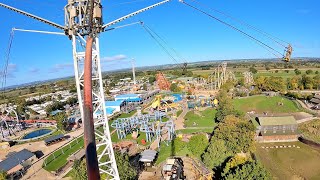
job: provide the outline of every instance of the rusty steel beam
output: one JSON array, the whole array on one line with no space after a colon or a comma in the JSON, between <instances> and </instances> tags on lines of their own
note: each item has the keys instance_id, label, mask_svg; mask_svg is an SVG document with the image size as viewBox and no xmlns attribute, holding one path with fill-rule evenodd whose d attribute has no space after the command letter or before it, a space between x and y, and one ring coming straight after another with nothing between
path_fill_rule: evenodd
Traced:
<instances>
[{"instance_id":1,"label":"rusty steel beam","mask_svg":"<svg viewBox=\"0 0 320 180\"><path fill-rule=\"evenodd\" d=\"M98 161L96 147L94 128L93 112L92 95L92 48L95 34L93 28L93 16L94 0L88 0L88 6L87 13L89 25L89 31L91 33L87 36L86 45L85 57L84 72L84 103L83 107L84 117L84 140L86 156L87 175L89 180L100 180Z\"/></svg>"}]
</instances>

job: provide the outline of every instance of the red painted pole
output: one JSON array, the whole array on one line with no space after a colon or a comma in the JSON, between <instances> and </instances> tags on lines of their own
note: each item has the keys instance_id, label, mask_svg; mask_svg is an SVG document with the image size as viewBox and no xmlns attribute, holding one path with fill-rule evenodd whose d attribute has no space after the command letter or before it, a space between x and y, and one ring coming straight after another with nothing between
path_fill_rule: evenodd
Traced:
<instances>
[{"instance_id":1,"label":"red painted pole","mask_svg":"<svg viewBox=\"0 0 320 180\"><path fill-rule=\"evenodd\" d=\"M86 156L87 175L89 180L100 180L99 168L98 163L96 147L94 128L93 112L92 95L92 48L94 41L95 34L93 22L93 18L94 0L88 0L88 6L87 13L89 29L88 30L89 33L87 37L86 44L85 58L84 67L84 103L83 107L84 117L84 141Z\"/></svg>"},{"instance_id":2,"label":"red painted pole","mask_svg":"<svg viewBox=\"0 0 320 180\"><path fill-rule=\"evenodd\" d=\"M100 178L98 163L97 156L95 139L94 128L93 114L92 95L92 47L94 39L90 36L87 37L85 56L84 73L84 107L83 105L84 111L84 141L86 154L87 170L88 179L91 180L99 180Z\"/></svg>"}]
</instances>

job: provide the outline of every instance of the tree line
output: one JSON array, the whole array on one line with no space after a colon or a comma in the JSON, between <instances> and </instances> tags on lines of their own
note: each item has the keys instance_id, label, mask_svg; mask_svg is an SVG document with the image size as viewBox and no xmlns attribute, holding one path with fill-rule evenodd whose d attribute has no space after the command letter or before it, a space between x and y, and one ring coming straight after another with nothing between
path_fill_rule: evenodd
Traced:
<instances>
[{"instance_id":1,"label":"tree line","mask_svg":"<svg viewBox=\"0 0 320 180\"><path fill-rule=\"evenodd\" d=\"M233 83L227 83L221 87L218 97L219 101L219 105L217 109L216 120L218 123L214 130L208 146L202 155L202 159L205 164L214 171L215 178L222 179L235 179L239 180L252 179L272 179L270 174L252 155L255 151L255 142L254 138L255 134L255 129L251 121L244 118L244 113L236 110L233 105L231 99L228 94L231 86L233 86Z\"/></svg>"}]
</instances>

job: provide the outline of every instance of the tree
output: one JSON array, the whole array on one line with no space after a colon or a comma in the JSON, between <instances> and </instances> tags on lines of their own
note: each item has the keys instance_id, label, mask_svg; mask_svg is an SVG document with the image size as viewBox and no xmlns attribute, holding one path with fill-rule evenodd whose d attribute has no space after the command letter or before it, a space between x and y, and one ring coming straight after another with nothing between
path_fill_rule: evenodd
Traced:
<instances>
[{"instance_id":1,"label":"tree","mask_svg":"<svg viewBox=\"0 0 320 180\"><path fill-rule=\"evenodd\" d=\"M304 73L304 75L302 75L301 82L304 87L304 89L313 89L314 83L312 78L308 76L307 77Z\"/></svg>"},{"instance_id":2,"label":"tree","mask_svg":"<svg viewBox=\"0 0 320 180\"><path fill-rule=\"evenodd\" d=\"M143 86L143 90L147 90L147 84L144 83Z\"/></svg>"},{"instance_id":3,"label":"tree","mask_svg":"<svg viewBox=\"0 0 320 180\"><path fill-rule=\"evenodd\" d=\"M84 160L75 160L73 165L72 168L73 168L72 171L71 176L73 180L86 180L88 179L87 174L86 165L86 161Z\"/></svg>"},{"instance_id":4,"label":"tree","mask_svg":"<svg viewBox=\"0 0 320 180\"><path fill-rule=\"evenodd\" d=\"M243 153L255 151L255 148L254 143L255 129L252 123L246 120L243 120L232 115L230 115L225 117L224 121L219 123L214 132L213 140L212 138L211 141L218 140L222 140L224 141L226 146L229 151L235 154L236 153L245 152Z\"/></svg>"},{"instance_id":5,"label":"tree","mask_svg":"<svg viewBox=\"0 0 320 180\"><path fill-rule=\"evenodd\" d=\"M253 68L255 67L250 67L249 70L251 72L254 74L258 73L257 72L257 69Z\"/></svg>"},{"instance_id":6,"label":"tree","mask_svg":"<svg viewBox=\"0 0 320 180\"><path fill-rule=\"evenodd\" d=\"M289 70L285 70L286 73L289 73Z\"/></svg>"},{"instance_id":7,"label":"tree","mask_svg":"<svg viewBox=\"0 0 320 180\"><path fill-rule=\"evenodd\" d=\"M173 92L180 92L181 90L176 83L172 83L170 86L170 90Z\"/></svg>"},{"instance_id":8,"label":"tree","mask_svg":"<svg viewBox=\"0 0 320 180\"><path fill-rule=\"evenodd\" d=\"M6 180L7 178L7 173L5 171L1 170L0 171L0 180Z\"/></svg>"},{"instance_id":9,"label":"tree","mask_svg":"<svg viewBox=\"0 0 320 180\"><path fill-rule=\"evenodd\" d=\"M115 87L115 84L116 83L112 82L108 85L111 87Z\"/></svg>"},{"instance_id":10,"label":"tree","mask_svg":"<svg viewBox=\"0 0 320 180\"><path fill-rule=\"evenodd\" d=\"M118 169L119 175L121 180L135 180L137 177L137 172L135 168L131 165L129 161L129 157L128 154L121 154L120 152L116 151L115 152L115 157Z\"/></svg>"},{"instance_id":11,"label":"tree","mask_svg":"<svg viewBox=\"0 0 320 180\"><path fill-rule=\"evenodd\" d=\"M306 71L306 74L312 74L313 72L313 71L309 69L309 70Z\"/></svg>"},{"instance_id":12,"label":"tree","mask_svg":"<svg viewBox=\"0 0 320 180\"><path fill-rule=\"evenodd\" d=\"M301 71L297 69L294 70L294 71L296 75L300 75L301 73Z\"/></svg>"},{"instance_id":13,"label":"tree","mask_svg":"<svg viewBox=\"0 0 320 180\"><path fill-rule=\"evenodd\" d=\"M319 71L315 71L315 74L319 74Z\"/></svg>"},{"instance_id":14,"label":"tree","mask_svg":"<svg viewBox=\"0 0 320 180\"><path fill-rule=\"evenodd\" d=\"M29 88L29 92L30 94L35 92L36 91L36 87L34 86L33 86Z\"/></svg>"},{"instance_id":15,"label":"tree","mask_svg":"<svg viewBox=\"0 0 320 180\"><path fill-rule=\"evenodd\" d=\"M152 77L148 77L150 78L148 79L150 84L154 83L156 80L157 79L153 76L150 76Z\"/></svg>"},{"instance_id":16,"label":"tree","mask_svg":"<svg viewBox=\"0 0 320 180\"><path fill-rule=\"evenodd\" d=\"M289 87L293 90L295 90L299 88L299 86L300 78L297 76L292 77L289 81Z\"/></svg>"},{"instance_id":17,"label":"tree","mask_svg":"<svg viewBox=\"0 0 320 180\"><path fill-rule=\"evenodd\" d=\"M243 79L242 77L238 79L238 84L242 86L244 86L245 85L244 78Z\"/></svg>"},{"instance_id":18,"label":"tree","mask_svg":"<svg viewBox=\"0 0 320 180\"><path fill-rule=\"evenodd\" d=\"M73 105L78 102L78 99L74 97L70 97L66 100L66 104Z\"/></svg>"},{"instance_id":19,"label":"tree","mask_svg":"<svg viewBox=\"0 0 320 180\"><path fill-rule=\"evenodd\" d=\"M207 135L201 134L197 135L192 136L188 144L187 143L187 147L193 155L197 157L201 157L201 156L204 152L208 145L208 140L206 136Z\"/></svg>"},{"instance_id":20,"label":"tree","mask_svg":"<svg viewBox=\"0 0 320 180\"><path fill-rule=\"evenodd\" d=\"M202 158L205 165L210 168L213 169L221 168L222 163L231 155L230 151L228 151L223 140L213 140L215 141L211 141L206 151L203 155Z\"/></svg>"},{"instance_id":21,"label":"tree","mask_svg":"<svg viewBox=\"0 0 320 180\"><path fill-rule=\"evenodd\" d=\"M275 70L275 73L278 73L279 71L280 70Z\"/></svg>"},{"instance_id":22,"label":"tree","mask_svg":"<svg viewBox=\"0 0 320 180\"><path fill-rule=\"evenodd\" d=\"M272 179L272 176L270 174L261 164L256 162L257 161L248 161L248 162L242 165L237 166L236 168L232 169L225 175L223 179L228 180L245 180L252 179L267 180Z\"/></svg>"},{"instance_id":23,"label":"tree","mask_svg":"<svg viewBox=\"0 0 320 180\"><path fill-rule=\"evenodd\" d=\"M264 68L268 71L271 69L269 68L271 67L267 66Z\"/></svg>"},{"instance_id":24,"label":"tree","mask_svg":"<svg viewBox=\"0 0 320 180\"><path fill-rule=\"evenodd\" d=\"M221 90L217 98L219 101L219 103L217 109L216 117L216 121L220 122L224 121L224 118L229 115L231 115L238 116L238 117L242 116L242 113L238 111L236 111L234 107L230 97L228 97L227 92L225 90Z\"/></svg>"},{"instance_id":25,"label":"tree","mask_svg":"<svg viewBox=\"0 0 320 180\"><path fill-rule=\"evenodd\" d=\"M236 167L245 163L249 160L250 157L247 157L245 154L245 156L238 154L235 155L235 156L229 159L225 166L223 170L223 175L227 174L230 170L231 169Z\"/></svg>"},{"instance_id":26,"label":"tree","mask_svg":"<svg viewBox=\"0 0 320 180\"><path fill-rule=\"evenodd\" d=\"M66 121L65 121L67 117L66 114L67 113L61 112L57 113L54 117L55 121L56 119L57 124L57 128L64 131L67 125Z\"/></svg>"},{"instance_id":27,"label":"tree","mask_svg":"<svg viewBox=\"0 0 320 180\"><path fill-rule=\"evenodd\" d=\"M193 76L193 72L191 71L187 71L183 74L188 77L189 77Z\"/></svg>"}]
</instances>

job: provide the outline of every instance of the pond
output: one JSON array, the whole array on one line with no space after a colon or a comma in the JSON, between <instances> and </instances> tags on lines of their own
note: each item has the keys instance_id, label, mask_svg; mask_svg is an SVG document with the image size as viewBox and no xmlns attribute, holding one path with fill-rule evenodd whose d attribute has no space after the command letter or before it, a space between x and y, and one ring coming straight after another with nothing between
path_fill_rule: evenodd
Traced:
<instances>
[{"instance_id":1,"label":"pond","mask_svg":"<svg viewBox=\"0 0 320 180\"><path fill-rule=\"evenodd\" d=\"M22 139L29 139L38 137L49 133L53 131L50 129L39 129L41 130L37 130L29 133L25 135Z\"/></svg>"}]
</instances>

